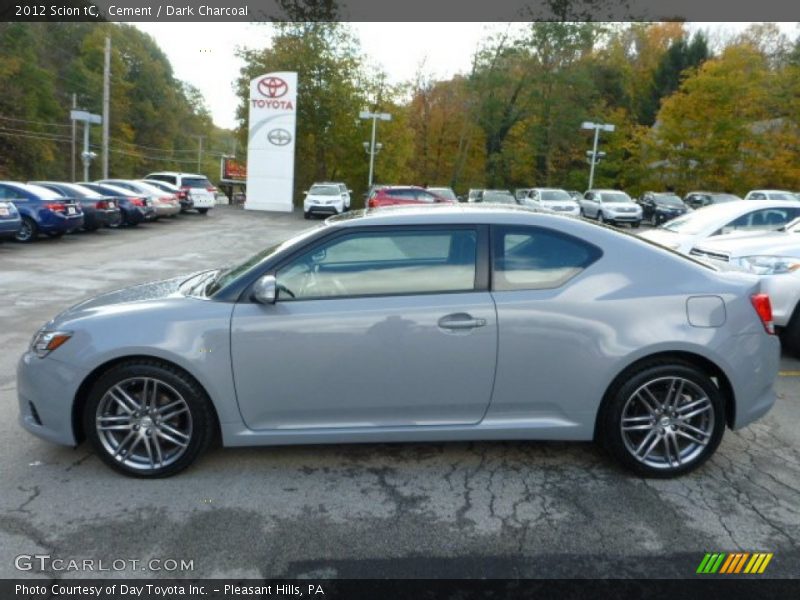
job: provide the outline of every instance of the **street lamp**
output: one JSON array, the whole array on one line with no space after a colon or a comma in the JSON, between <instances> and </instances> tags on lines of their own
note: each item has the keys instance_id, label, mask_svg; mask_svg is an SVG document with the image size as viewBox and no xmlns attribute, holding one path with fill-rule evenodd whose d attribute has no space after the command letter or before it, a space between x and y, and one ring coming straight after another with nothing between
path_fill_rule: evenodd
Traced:
<instances>
[{"instance_id":1,"label":"street lamp","mask_svg":"<svg viewBox=\"0 0 800 600\"><path fill-rule=\"evenodd\" d=\"M376 123L378 119L385 121L390 121L392 116L388 113L375 113L364 110L359 113L359 118L366 120L372 119L371 143L364 142L365 149L370 156L370 163L368 185L371 188L373 182L374 162L375 156L382 146L381 144L376 144Z\"/></svg>"},{"instance_id":2,"label":"street lamp","mask_svg":"<svg viewBox=\"0 0 800 600\"><path fill-rule=\"evenodd\" d=\"M606 154L602 152L602 156L598 156L597 148L598 144L600 130L611 132L615 131L615 126L612 124L607 124L588 122L582 122L581 129L594 130L593 150L586 153L590 160L590 172L588 189L592 189L595 167L596 163Z\"/></svg>"}]
</instances>

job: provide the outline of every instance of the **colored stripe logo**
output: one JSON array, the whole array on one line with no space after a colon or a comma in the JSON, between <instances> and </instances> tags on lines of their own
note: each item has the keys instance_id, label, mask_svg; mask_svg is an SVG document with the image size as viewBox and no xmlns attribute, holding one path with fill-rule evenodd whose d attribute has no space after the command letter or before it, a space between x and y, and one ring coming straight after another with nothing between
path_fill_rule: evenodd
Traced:
<instances>
[{"instance_id":1,"label":"colored stripe logo","mask_svg":"<svg viewBox=\"0 0 800 600\"><path fill-rule=\"evenodd\" d=\"M706 553L696 571L699 574L762 574L773 557L773 553Z\"/></svg>"}]
</instances>

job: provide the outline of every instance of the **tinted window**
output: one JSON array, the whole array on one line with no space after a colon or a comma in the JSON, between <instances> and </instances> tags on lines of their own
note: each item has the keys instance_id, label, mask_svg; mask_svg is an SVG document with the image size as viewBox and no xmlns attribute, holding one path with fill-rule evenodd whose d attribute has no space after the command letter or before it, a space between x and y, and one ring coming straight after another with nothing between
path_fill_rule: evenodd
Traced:
<instances>
[{"instance_id":1,"label":"tinted window","mask_svg":"<svg viewBox=\"0 0 800 600\"><path fill-rule=\"evenodd\" d=\"M186 187L195 188L205 188L212 187L210 183L207 178L198 178L184 177L182 180L182 186Z\"/></svg>"},{"instance_id":2,"label":"tinted window","mask_svg":"<svg viewBox=\"0 0 800 600\"><path fill-rule=\"evenodd\" d=\"M382 295L469 291L474 288L476 261L477 233L471 229L426 231L362 232L339 237L304 254L279 270L276 275L279 285L293 293L296 299L309 298L328 298L340 296ZM280 300L291 300L290 294L280 290L279 295Z\"/></svg>"},{"instance_id":3,"label":"tinted window","mask_svg":"<svg viewBox=\"0 0 800 600\"><path fill-rule=\"evenodd\" d=\"M599 249L578 239L554 231L538 228L521 228L503 227L497 228L493 234L493 265L492 288L499 291L547 289L559 287L578 274L598 258L601 253Z\"/></svg>"},{"instance_id":4,"label":"tinted window","mask_svg":"<svg viewBox=\"0 0 800 600\"><path fill-rule=\"evenodd\" d=\"M541 192L540 196L542 201L566 201L571 200L571 196L567 192L560 190L547 190Z\"/></svg>"},{"instance_id":5,"label":"tinted window","mask_svg":"<svg viewBox=\"0 0 800 600\"><path fill-rule=\"evenodd\" d=\"M5 199L26 199L25 195L20 191L14 188L0 185L0 198Z\"/></svg>"},{"instance_id":6,"label":"tinted window","mask_svg":"<svg viewBox=\"0 0 800 600\"><path fill-rule=\"evenodd\" d=\"M149 175L146 179L151 179L163 181L169 183L176 184L177 180L176 176L166 175Z\"/></svg>"},{"instance_id":7,"label":"tinted window","mask_svg":"<svg viewBox=\"0 0 800 600\"><path fill-rule=\"evenodd\" d=\"M631 198L625 193L621 192L604 192L600 194L601 202L606 203L611 203L632 202Z\"/></svg>"}]
</instances>

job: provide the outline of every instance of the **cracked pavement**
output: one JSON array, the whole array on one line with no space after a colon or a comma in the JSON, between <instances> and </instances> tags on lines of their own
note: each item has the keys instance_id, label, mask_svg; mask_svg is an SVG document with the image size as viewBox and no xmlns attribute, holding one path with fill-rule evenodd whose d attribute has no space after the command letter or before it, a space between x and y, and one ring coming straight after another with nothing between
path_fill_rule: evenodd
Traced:
<instances>
[{"instance_id":1,"label":"cracked pavement","mask_svg":"<svg viewBox=\"0 0 800 600\"><path fill-rule=\"evenodd\" d=\"M55 446L25 433L18 425L14 365L36 329L57 312L87 296L123 286L235 261L308 226L298 215L264 215L221 206L206 218L190 214L130 231L103 231L42 240L33 245L0 244L0 440L0 577L87 576L296 577L690 577L706 551L775 552L765 576L798 577L800 561L800 362L784 356L781 369L795 374L778 378L779 401L763 420L739 432L727 432L715 457L697 472L676 480L645 480L630 476L593 444L516 442L384 444L213 449L185 473L167 480L147 481L124 478L105 467L85 444L76 449ZM18 572L13 557L37 552L60 558L128 559L169 558L194 560L194 572Z\"/></svg>"}]
</instances>

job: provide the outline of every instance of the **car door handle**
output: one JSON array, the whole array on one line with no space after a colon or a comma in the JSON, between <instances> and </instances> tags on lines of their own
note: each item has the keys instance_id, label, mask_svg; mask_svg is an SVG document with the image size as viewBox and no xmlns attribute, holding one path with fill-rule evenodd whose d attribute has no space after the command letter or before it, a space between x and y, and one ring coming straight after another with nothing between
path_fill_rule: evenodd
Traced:
<instances>
[{"instance_id":1,"label":"car door handle","mask_svg":"<svg viewBox=\"0 0 800 600\"><path fill-rule=\"evenodd\" d=\"M465 313L458 313L445 316L438 320L438 324L440 328L457 330L472 329L485 326L487 323L486 319L478 318L474 318L470 315Z\"/></svg>"}]
</instances>

